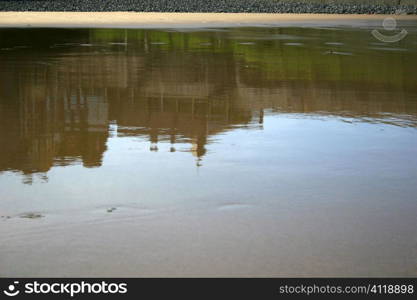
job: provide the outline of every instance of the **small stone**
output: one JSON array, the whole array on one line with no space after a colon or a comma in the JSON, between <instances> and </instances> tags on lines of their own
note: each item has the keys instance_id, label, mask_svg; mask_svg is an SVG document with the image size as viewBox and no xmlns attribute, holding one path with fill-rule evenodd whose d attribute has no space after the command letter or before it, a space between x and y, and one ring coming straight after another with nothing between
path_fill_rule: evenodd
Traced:
<instances>
[{"instance_id":1,"label":"small stone","mask_svg":"<svg viewBox=\"0 0 417 300\"><path fill-rule=\"evenodd\" d=\"M26 218L33 219L42 218L43 216L43 215L36 213L28 213L20 215L21 218Z\"/></svg>"}]
</instances>

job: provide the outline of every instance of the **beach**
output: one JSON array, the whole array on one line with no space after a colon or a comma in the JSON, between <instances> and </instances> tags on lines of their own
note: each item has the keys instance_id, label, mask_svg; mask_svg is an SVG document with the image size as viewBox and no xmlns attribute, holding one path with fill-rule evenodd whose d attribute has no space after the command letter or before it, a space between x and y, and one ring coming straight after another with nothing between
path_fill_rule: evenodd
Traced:
<instances>
[{"instance_id":1,"label":"beach","mask_svg":"<svg viewBox=\"0 0 417 300\"><path fill-rule=\"evenodd\" d=\"M0 28L0 214L0 277L315 277L416 277L416 227L417 129L416 29L412 22L398 22L399 29L407 29L407 36L396 44L380 42L367 26L381 26L382 16L263 15L127 13L9 13L8 25L21 28ZM116 26L129 28L87 28ZM67 28L34 28L38 26Z\"/></svg>"},{"instance_id":2,"label":"beach","mask_svg":"<svg viewBox=\"0 0 417 300\"><path fill-rule=\"evenodd\" d=\"M356 27L379 26L387 15L353 15L345 14L341 15L329 14L277 14L255 13L191 13L135 12L0 12L0 27L78 27L101 28L156 28L179 27L225 27L272 26L350 26ZM400 21L417 21L417 15L399 15L394 17Z\"/></svg>"},{"instance_id":3,"label":"beach","mask_svg":"<svg viewBox=\"0 0 417 300\"><path fill-rule=\"evenodd\" d=\"M416 233L417 123L417 11L414 0L393 1L291 1L247 0L204 1L180 0L170 1L4 1L0 1L0 173L0 277L415 277L417 273ZM381 37L399 37L395 43L385 42Z\"/></svg>"}]
</instances>

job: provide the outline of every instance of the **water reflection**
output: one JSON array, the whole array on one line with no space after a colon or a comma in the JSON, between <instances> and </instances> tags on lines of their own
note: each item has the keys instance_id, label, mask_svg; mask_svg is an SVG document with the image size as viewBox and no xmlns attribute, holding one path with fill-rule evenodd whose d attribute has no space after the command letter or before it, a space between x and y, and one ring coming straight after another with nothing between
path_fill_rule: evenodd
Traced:
<instances>
[{"instance_id":1,"label":"water reflection","mask_svg":"<svg viewBox=\"0 0 417 300\"><path fill-rule=\"evenodd\" d=\"M417 51L415 27L407 27L409 36L396 45L376 45L369 30L338 29L281 28L254 28L190 31L4 29L0 31L0 277L31 277L244 276L302 277L416 276L416 242L417 114Z\"/></svg>"},{"instance_id":2,"label":"water reflection","mask_svg":"<svg viewBox=\"0 0 417 300\"><path fill-rule=\"evenodd\" d=\"M109 135L120 137L135 136L147 141L150 151L159 151L158 143L170 143L170 152L175 152L178 144L186 144L199 166L207 152L206 148L214 136L237 127L262 129L264 114L292 114L304 118L336 119L349 122L384 123L407 127L417 127L417 81L413 73L417 68L416 45L405 39L400 46L408 51L379 51L371 47L368 36L359 31L338 31L310 29L280 28L276 29L238 29L196 32L178 32L143 30L0 30L0 171L15 170L28 174L49 171L51 167L82 163L84 167L101 167ZM31 176L26 176L26 182L31 183ZM351 55L336 55L343 52Z\"/></svg>"}]
</instances>

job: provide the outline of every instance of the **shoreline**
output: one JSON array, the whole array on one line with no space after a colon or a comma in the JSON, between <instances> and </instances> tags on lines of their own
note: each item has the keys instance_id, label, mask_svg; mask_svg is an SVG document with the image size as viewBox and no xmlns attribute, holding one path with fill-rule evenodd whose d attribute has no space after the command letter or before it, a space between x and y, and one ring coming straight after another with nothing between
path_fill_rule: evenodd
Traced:
<instances>
[{"instance_id":1,"label":"shoreline","mask_svg":"<svg viewBox=\"0 0 417 300\"><path fill-rule=\"evenodd\" d=\"M14 27L25 28L35 27L40 28L81 28L85 27L94 28L194 28L227 27L272 26L311 26L315 27L338 26L351 26L356 27L381 26L381 22L387 17L392 15L334 14L291 14L257 13L195 13L141 12L0 12L0 28ZM396 15L394 19L404 21L417 21L417 15Z\"/></svg>"}]
</instances>

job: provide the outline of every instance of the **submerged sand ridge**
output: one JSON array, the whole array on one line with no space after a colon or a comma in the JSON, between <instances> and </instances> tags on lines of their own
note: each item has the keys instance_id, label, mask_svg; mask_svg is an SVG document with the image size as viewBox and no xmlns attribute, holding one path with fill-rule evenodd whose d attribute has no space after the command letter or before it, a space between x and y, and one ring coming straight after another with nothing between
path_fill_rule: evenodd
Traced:
<instances>
[{"instance_id":1,"label":"submerged sand ridge","mask_svg":"<svg viewBox=\"0 0 417 300\"><path fill-rule=\"evenodd\" d=\"M251 13L171 13L149 12L30 12L0 12L0 27L79 27L106 28L104 27L149 28L184 27L209 27L264 26L328 26L341 25L358 27L365 26L380 26L386 15L347 15L311 14L285 14ZM399 15L395 17L397 20L412 21L417 21L417 15Z\"/></svg>"}]
</instances>

